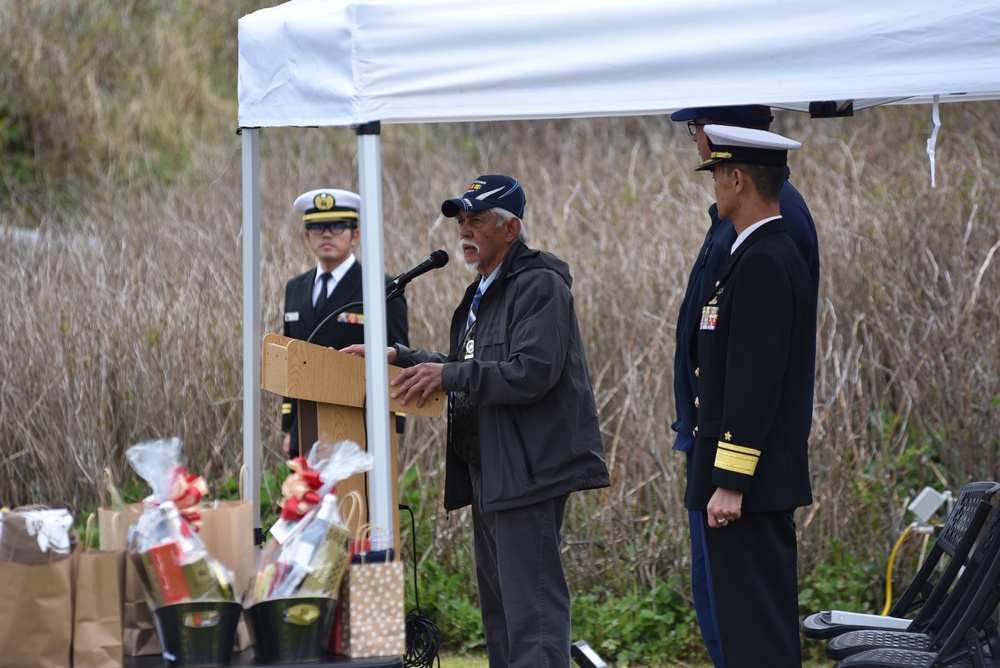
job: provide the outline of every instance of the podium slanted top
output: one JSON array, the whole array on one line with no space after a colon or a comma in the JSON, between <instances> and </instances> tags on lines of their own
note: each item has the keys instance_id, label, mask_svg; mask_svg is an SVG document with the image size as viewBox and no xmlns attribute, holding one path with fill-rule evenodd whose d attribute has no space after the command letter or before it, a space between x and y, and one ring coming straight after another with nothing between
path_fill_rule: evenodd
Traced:
<instances>
[{"instance_id":1,"label":"podium slanted top","mask_svg":"<svg viewBox=\"0 0 1000 668\"><path fill-rule=\"evenodd\" d=\"M322 403L364 408L366 384L364 358L303 341L275 334L266 334L263 339L262 388L279 395ZM445 401L445 392L437 392L419 409L413 401L404 406L395 399L389 398L390 412L429 417L439 417ZM389 382L403 369L390 365L388 369Z\"/></svg>"}]
</instances>

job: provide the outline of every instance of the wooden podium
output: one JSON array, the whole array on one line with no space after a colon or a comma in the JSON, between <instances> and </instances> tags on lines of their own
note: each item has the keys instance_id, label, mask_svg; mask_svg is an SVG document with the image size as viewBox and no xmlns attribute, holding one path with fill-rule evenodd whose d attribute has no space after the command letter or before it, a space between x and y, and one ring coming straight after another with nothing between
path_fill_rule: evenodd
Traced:
<instances>
[{"instance_id":1,"label":"wooden podium","mask_svg":"<svg viewBox=\"0 0 1000 668\"><path fill-rule=\"evenodd\" d=\"M302 455L307 454L307 448L321 438L332 443L347 439L366 449L365 395L366 387L364 358L276 334L268 334L263 337L262 366L262 386L265 390L298 400L298 429ZM391 446L390 451L391 467L390 478L394 483L398 478L394 414L399 413L439 418L446 396L444 392L437 392L419 409L414 402L404 407L395 399L389 398ZM338 497L342 499L351 491L356 491L367 501L369 494L367 474L357 474L337 484ZM399 553L399 527L398 488L392 484L392 530L397 555ZM368 520L366 506L357 516L352 516L350 528L354 536ZM390 364L388 373L390 381L402 370Z\"/></svg>"}]
</instances>

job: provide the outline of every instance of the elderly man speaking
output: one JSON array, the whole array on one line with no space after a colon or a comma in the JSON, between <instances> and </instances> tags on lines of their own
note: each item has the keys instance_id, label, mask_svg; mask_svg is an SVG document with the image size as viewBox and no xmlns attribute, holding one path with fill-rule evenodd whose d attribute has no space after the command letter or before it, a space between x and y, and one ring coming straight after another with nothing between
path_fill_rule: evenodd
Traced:
<instances>
[{"instance_id":1,"label":"elderly man speaking","mask_svg":"<svg viewBox=\"0 0 1000 668\"><path fill-rule=\"evenodd\" d=\"M490 668L569 667L570 655L570 597L560 557L561 526L569 493L610 485L599 430L598 417L571 292L571 278L567 264L550 253L529 248L524 220L525 194L519 183L507 175L484 175L474 180L462 196L444 201L440 211L456 221L465 265L477 274L452 316L449 354L397 347L389 348L389 362L405 368L392 382L392 397L421 405L435 390L449 391L449 418L444 509L453 510L472 505L477 579ZM352 346L344 351L363 355L362 346Z\"/></svg>"}]
</instances>

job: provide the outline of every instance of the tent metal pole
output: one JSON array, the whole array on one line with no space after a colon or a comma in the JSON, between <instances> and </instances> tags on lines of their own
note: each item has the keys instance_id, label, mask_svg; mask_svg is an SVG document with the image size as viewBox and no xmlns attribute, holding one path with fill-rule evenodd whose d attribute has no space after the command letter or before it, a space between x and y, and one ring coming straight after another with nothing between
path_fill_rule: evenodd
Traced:
<instances>
[{"instance_id":1,"label":"tent metal pole","mask_svg":"<svg viewBox=\"0 0 1000 668\"><path fill-rule=\"evenodd\" d=\"M242 483L244 499L249 498L251 502L255 546L263 542L260 511L261 455L261 339L260 232L259 192L259 128L242 128L242 230L243 252L242 258L243 300L242 318L243 322L243 458L245 469Z\"/></svg>"},{"instance_id":2,"label":"tent metal pole","mask_svg":"<svg viewBox=\"0 0 1000 668\"><path fill-rule=\"evenodd\" d=\"M366 376L366 401L367 449L374 457L374 465L370 475L370 522L378 527L387 529L385 534L372 535L372 543L381 538L385 543L372 549L383 549L393 544L395 537L392 502L395 482L392 478L389 424L388 379L388 362L384 352L387 345L382 213L380 145L380 123L376 121L354 127L358 139L359 161L359 192L361 199L361 236L364 307L364 340L367 351L378 351L379 354L367 354L365 358Z\"/></svg>"}]
</instances>

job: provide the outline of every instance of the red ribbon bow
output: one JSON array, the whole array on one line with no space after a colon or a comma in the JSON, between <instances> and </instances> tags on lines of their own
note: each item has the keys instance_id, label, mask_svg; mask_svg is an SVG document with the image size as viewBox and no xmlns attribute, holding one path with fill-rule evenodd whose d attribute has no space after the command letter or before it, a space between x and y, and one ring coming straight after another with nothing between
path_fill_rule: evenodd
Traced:
<instances>
[{"instance_id":1,"label":"red ribbon bow","mask_svg":"<svg viewBox=\"0 0 1000 668\"><path fill-rule=\"evenodd\" d=\"M174 476L169 495L169 500L173 501L180 513L197 532L200 528L200 515L197 511L197 506L208 492L207 485L202 477L189 473L183 465L179 465L174 468Z\"/></svg>"},{"instance_id":2,"label":"red ribbon bow","mask_svg":"<svg viewBox=\"0 0 1000 668\"><path fill-rule=\"evenodd\" d=\"M296 457L286 463L292 471L286 478L282 485L283 498L281 516L286 521L296 521L300 519L321 501L317 492L323 484L318 471L310 470L307 460L303 457Z\"/></svg>"}]
</instances>

